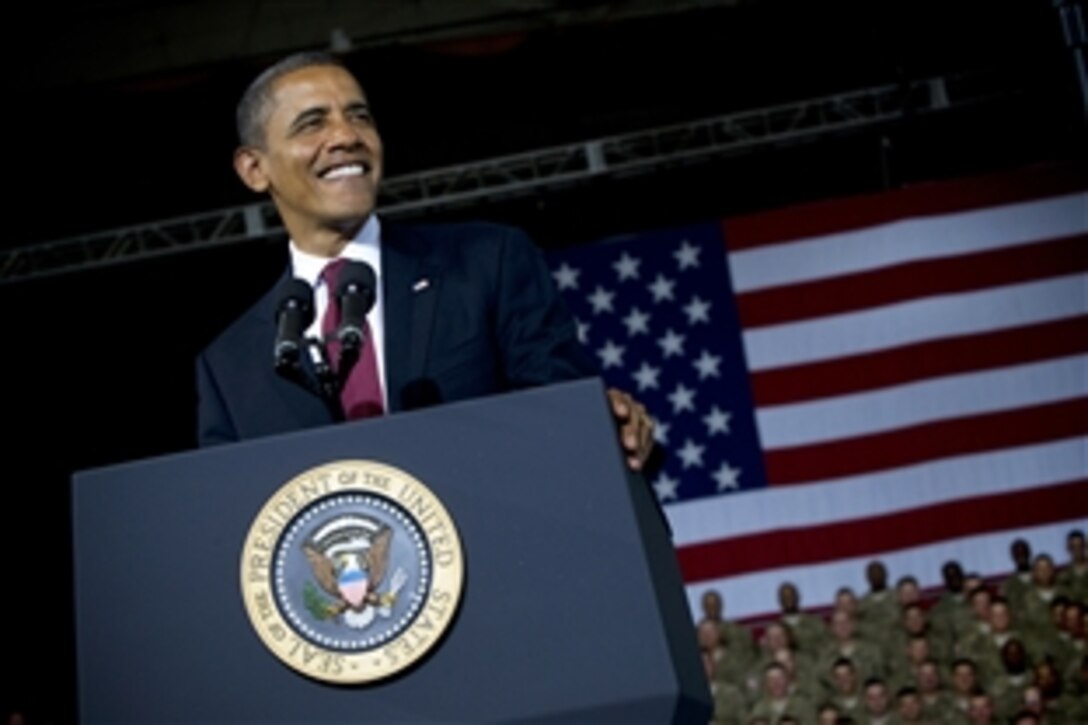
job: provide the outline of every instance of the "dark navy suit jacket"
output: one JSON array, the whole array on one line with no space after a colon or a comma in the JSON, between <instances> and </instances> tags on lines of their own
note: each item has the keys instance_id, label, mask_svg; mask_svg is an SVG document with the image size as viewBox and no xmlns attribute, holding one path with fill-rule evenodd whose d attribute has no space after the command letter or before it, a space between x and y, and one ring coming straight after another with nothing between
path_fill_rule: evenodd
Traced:
<instances>
[{"instance_id":1,"label":"dark navy suit jacket","mask_svg":"<svg viewBox=\"0 0 1088 725\"><path fill-rule=\"evenodd\" d=\"M384 295L386 383L390 412L596 375L597 369L578 341L575 324L557 293L539 252L525 234L513 228L489 224L461 224L403 227L383 223L381 281ZM273 365L278 284L212 342L197 358L198 438L203 446L330 424L333 417L320 398L276 374Z\"/></svg>"}]
</instances>

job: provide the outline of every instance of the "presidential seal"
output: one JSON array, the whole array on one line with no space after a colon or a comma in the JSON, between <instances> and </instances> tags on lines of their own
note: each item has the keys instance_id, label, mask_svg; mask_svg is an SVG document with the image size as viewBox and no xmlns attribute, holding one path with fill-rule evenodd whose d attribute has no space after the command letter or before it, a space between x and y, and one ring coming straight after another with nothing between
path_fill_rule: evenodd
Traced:
<instances>
[{"instance_id":1,"label":"presidential seal","mask_svg":"<svg viewBox=\"0 0 1088 725\"><path fill-rule=\"evenodd\" d=\"M388 677L415 663L436 646L452 620L463 591L464 563L458 531L443 504L422 482L394 467L371 461L353 460L331 463L306 471L279 488L257 515L245 540L241 563L241 587L246 612L261 641L285 664L312 678L340 684L368 683Z\"/></svg>"}]
</instances>

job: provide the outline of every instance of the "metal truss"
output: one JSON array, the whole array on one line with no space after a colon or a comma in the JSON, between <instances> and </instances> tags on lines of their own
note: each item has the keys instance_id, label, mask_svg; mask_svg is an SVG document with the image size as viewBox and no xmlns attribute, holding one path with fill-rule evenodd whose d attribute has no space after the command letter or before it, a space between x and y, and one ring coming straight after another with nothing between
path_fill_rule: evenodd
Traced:
<instances>
[{"instance_id":1,"label":"metal truss","mask_svg":"<svg viewBox=\"0 0 1088 725\"><path fill-rule=\"evenodd\" d=\"M865 89L769 107L393 177L383 181L378 208L384 217L401 217L487 201L500 200L586 182L600 177L618 177L807 141L924 114L972 105L1015 93L982 75L959 75ZM80 236L0 252L0 284L150 257L285 235L284 229L271 202L261 202Z\"/></svg>"}]
</instances>

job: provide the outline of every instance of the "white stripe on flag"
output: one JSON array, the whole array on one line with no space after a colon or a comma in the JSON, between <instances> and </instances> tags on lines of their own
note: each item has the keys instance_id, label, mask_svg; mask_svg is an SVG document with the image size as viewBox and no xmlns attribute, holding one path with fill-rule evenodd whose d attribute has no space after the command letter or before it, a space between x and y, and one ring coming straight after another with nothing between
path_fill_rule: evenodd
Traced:
<instances>
[{"instance_id":1,"label":"white stripe on flag","mask_svg":"<svg viewBox=\"0 0 1088 725\"><path fill-rule=\"evenodd\" d=\"M800 403L759 408L756 414L762 444L766 450L824 442L892 430L929 422L1078 398L1088 393L1088 354L985 371L954 375L871 391Z\"/></svg>"},{"instance_id":2,"label":"white stripe on flag","mask_svg":"<svg viewBox=\"0 0 1088 725\"><path fill-rule=\"evenodd\" d=\"M677 547L787 528L794 528L848 521L971 498L976 496L1008 493L1084 478L1088 472L1088 436L938 460L905 467L825 482L786 486L671 504L664 509Z\"/></svg>"},{"instance_id":3,"label":"white stripe on flag","mask_svg":"<svg viewBox=\"0 0 1088 725\"><path fill-rule=\"evenodd\" d=\"M913 343L1062 319L1082 314L1088 309L1088 274L1078 274L996 288L915 300L871 309L745 331L743 337L749 369L754 372L892 348Z\"/></svg>"},{"instance_id":4,"label":"white stripe on flag","mask_svg":"<svg viewBox=\"0 0 1088 725\"><path fill-rule=\"evenodd\" d=\"M881 225L740 251L729 255L735 288L737 294L877 269L909 262L950 257L1083 233L1088 225L1088 192L1066 196L945 215L909 219Z\"/></svg>"}]
</instances>

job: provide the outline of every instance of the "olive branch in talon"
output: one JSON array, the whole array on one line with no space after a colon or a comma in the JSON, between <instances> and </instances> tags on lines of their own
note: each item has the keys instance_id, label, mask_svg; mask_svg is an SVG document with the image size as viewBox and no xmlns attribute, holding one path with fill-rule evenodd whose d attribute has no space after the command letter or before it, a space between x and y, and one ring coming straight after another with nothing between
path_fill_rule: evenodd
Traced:
<instances>
[{"instance_id":1,"label":"olive branch in talon","mask_svg":"<svg viewBox=\"0 0 1088 725\"><path fill-rule=\"evenodd\" d=\"M346 604L342 602L335 602L322 597L315 586L310 582L306 582L303 592L304 605L317 620L322 621L336 617L346 608Z\"/></svg>"}]
</instances>

